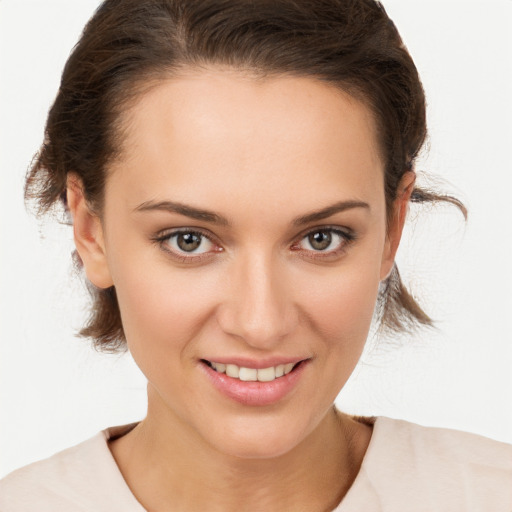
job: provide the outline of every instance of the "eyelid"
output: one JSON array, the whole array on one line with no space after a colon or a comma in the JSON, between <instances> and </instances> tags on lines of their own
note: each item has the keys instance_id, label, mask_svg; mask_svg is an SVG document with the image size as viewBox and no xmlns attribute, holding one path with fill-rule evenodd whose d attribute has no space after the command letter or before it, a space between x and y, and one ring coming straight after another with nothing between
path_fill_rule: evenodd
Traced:
<instances>
[{"instance_id":1,"label":"eyelid","mask_svg":"<svg viewBox=\"0 0 512 512\"><path fill-rule=\"evenodd\" d=\"M163 251L173 257L173 258L183 262L198 262L224 250L214 235L208 231L202 228L184 226L177 228L171 228L165 229L156 234L152 239L152 241L159 245ZM209 240L216 248L215 250L197 254L184 252L177 252L164 243L172 237L180 234L181 233L188 233L197 234Z\"/></svg>"},{"instance_id":2,"label":"eyelid","mask_svg":"<svg viewBox=\"0 0 512 512\"><path fill-rule=\"evenodd\" d=\"M318 225L313 227L308 228L302 231L297 235L293 238L292 243L296 243L304 238L309 235L321 231L329 231L340 234L342 236L348 238L355 238L356 234L354 230L348 227L337 225Z\"/></svg>"},{"instance_id":3,"label":"eyelid","mask_svg":"<svg viewBox=\"0 0 512 512\"><path fill-rule=\"evenodd\" d=\"M305 231L304 231L294 239L291 249L299 253L308 253L306 257L309 259L319 259L339 256L349 248L347 247L357 239L356 233L351 228L345 227L341 227L337 225L325 225L321 226L316 226ZM344 242L337 248L327 251L317 251L299 248L293 249L305 238L310 235L322 231L326 231L337 234L343 238Z\"/></svg>"}]
</instances>

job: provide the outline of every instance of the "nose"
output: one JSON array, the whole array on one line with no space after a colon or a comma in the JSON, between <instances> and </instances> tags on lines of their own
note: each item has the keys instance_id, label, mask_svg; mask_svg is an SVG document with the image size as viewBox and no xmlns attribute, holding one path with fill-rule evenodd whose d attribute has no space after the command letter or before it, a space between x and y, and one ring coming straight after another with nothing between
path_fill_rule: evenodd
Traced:
<instances>
[{"instance_id":1,"label":"nose","mask_svg":"<svg viewBox=\"0 0 512 512\"><path fill-rule=\"evenodd\" d=\"M287 279L285 269L270 256L252 254L247 257L239 258L230 274L226 295L217 311L218 322L222 330L228 334L241 338L249 345L256 349L267 350L272 349L296 329L298 322L298 312L292 297L291 286Z\"/></svg>"}]
</instances>

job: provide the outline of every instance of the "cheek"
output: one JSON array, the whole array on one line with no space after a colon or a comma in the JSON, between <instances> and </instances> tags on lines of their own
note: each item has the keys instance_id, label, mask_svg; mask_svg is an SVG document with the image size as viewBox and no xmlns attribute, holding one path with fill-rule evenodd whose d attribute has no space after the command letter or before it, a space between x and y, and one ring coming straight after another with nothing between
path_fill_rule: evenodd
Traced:
<instances>
[{"instance_id":1,"label":"cheek","mask_svg":"<svg viewBox=\"0 0 512 512\"><path fill-rule=\"evenodd\" d=\"M366 339L373 315L380 284L380 261L378 257L369 257L367 252L366 256L355 255L339 267L324 273L313 276L296 275L293 285L302 298L302 307L310 321L326 342L341 344L345 346L362 346Z\"/></svg>"},{"instance_id":2,"label":"cheek","mask_svg":"<svg viewBox=\"0 0 512 512\"><path fill-rule=\"evenodd\" d=\"M214 286L207 277L199 279L189 269L177 268L159 248L131 226L120 224L109 229L108 248L108 263L116 290L123 327L130 350L135 357L140 354L143 358L151 357L158 362L158 355L171 348L178 355L184 350L187 340L193 338L209 314L210 302L208 290Z\"/></svg>"},{"instance_id":3,"label":"cheek","mask_svg":"<svg viewBox=\"0 0 512 512\"><path fill-rule=\"evenodd\" d=\"M341 276L336 279L329 280L329 293L322 293L312 294L308 302L309 315L322 340L328 345L330 350L342 351L346 357L352 352L356 358L362 350L367 337L373 314L378 291L378 281L372 280L363 281L362 279L345 276Z\"/></svg>"},{"instance_id":4,"label":"cheek","mask_svg":"<svg viewBox=\"0 0 512 512\"><path fill-rule=\"evenodd\" d=\"M365 345L373 316L378 290L379 281L374 270L369 268L367 272L340 272L336 275L332 275L326 282L317 281L304 305L305 310L307 306L307 316L314 339L319 340L313 346L317 358L322 368L322 377L310 391L312 400L326 404L332 403L346 383L358 363Z\"/></svg>"},{"instance_id":5,"label":"cheek","mask_svg":"<svg viewBox=\"0 0 512 512\"><path fill-rule=\"evenodd\" d=\"M179 389L186 393L192 393L184 388L183 371L191 371L196 361L198 340L206 322L211 317L212 301L208 292L211 287L208 279L191 279L187 272L172 269L167 265L159 266L152 263L142 272L132 272L129 267L120 275L116 285L123 326L130 352L140 369L155 388L164 391L171 388L176 397L181 396ZM169 396L169 403L174 403L174 408L179 406Z\"/></svg>"},{"instance_id":6,"label":"cheek","mask_svg":"<svg viewBox=\"0 0 512 512\"><path fill-rule=\"evenodd\" d=\"M143 272L133 272L129 267L114 279L115 283L124 327L127 338L131 343L137 343L142 340L153 345L168 343L178 346L191 339L209 317L213 306L211 292L215 287L212 279L207 274L200 278L191 275L186 271L173 269L168 265L153 264L145 268Z\"/></svg>"}]
</instances>

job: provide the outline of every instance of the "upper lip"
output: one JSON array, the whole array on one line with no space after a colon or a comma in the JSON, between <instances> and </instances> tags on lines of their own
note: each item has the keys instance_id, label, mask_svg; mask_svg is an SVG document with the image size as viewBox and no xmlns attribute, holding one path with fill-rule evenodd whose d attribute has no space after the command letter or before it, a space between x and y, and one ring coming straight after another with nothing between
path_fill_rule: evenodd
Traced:
<instances>
[{"instance_id":1,"label":"upper lip","mask_svg":"<svg viewBox=\"0 0 512 512\"><path fill-rule=\"evenodd\" d=\"M307 357L275 357L259 359L255 359L243 357L227 357L215 356L211 358L202 358L207 361L224 364L233 364L240 367L255 369L263 369L291 363L295 364L308 359Z\"/></svg>"}]
</instances>

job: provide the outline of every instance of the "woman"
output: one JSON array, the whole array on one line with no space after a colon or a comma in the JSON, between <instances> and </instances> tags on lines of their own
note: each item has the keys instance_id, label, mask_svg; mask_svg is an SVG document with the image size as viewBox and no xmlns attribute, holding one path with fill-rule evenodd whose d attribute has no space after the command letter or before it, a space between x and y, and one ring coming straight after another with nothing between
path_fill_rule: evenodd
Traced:
<instances>
[{"instance_id":1,"label":"woman","mask_svg":"<svg viewBox=\"0 0 512 512\"><path fill-rule=\"evenodd\" d=\"M512 502L512 450L509 446L468 434L418 426L384 418L355 418L339 412L331 405L359 360L375 310L383 328L400 331L431 321L402 285L394 261L410 201L456 201L415 187L414 161L425 139L425 98L414 64L381 6L371 1L277 1L105 1L89 23L66 65L59 93L49 115L45 142L27 180L27 196L37 198L43 212L61 202L72 217L77 256L91 285L94 303L91 319L81 332L104 351L128 348L148 380L148 413L142 423L110 428L78 446L11 474L2 482L0 504L6 510L438 510L509 510Z\"/></svg>"}]
</instances>

